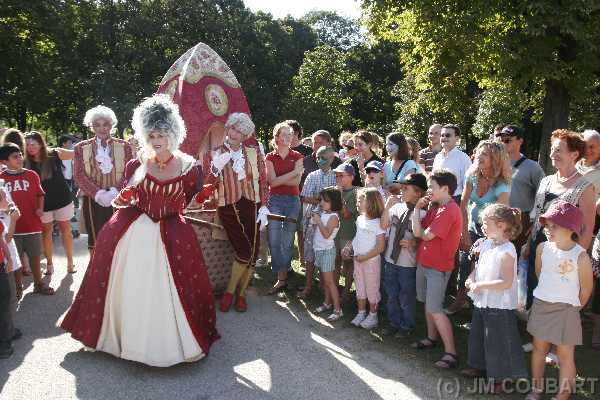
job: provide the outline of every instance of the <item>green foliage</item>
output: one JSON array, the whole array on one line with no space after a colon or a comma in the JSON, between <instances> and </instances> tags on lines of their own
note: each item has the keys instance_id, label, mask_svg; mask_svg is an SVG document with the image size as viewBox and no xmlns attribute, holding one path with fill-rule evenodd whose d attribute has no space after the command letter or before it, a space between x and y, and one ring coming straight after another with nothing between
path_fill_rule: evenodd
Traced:
<instances>
[{"instance_id":1,"label":"green foliage","mask_svg":"<svg viewBox=\"0 0 600 400\"><path fill-rule=\"evenodd\" d=\"M320 129L324 129L335 135L340 128L347 128L353 125L352 116L349 109L352 102L351 94L348 90L351 84L358 79L358 74L348 68L348 54L329 46L320 46L306 53L304 61L298 73L293 79L293 88L290 98L288 113L303 123L304 129L310 132Z\"/></svg>"},{"instance_id":2,"label":"green foliage","mask_svg":"<svg viewBox=\"0 0 600 400\"><path fill-rule=\"evenodd\" d=\"M319 45L325 45L339 49L346 50L363 43L364 39L360 31L359 25L357 21L343 17L332 11L311 11L302 17L301 21L311 26L317 36Z\"/></svg>"},{"instance_id":3,"label":"green foliage","mask_svg":"<svg viewBox=\"0 0 600 400\"><path fill-rule=\"evenodd\" d=\"M526 99L525 94L508 84L506 86L500 87L495 87L485 90L480 97L477 115L472 130L475 137L480 140L487 139L493 131L495 126L500 123L506 124L511 123L522 125L521 121L523 118Z\"/></svg>"}]
</instances>

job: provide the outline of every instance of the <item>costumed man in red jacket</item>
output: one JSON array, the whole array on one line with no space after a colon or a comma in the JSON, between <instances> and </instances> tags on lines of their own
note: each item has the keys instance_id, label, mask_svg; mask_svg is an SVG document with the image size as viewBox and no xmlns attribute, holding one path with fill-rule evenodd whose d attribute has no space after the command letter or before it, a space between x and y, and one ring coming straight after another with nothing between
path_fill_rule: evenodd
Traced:
<instances>
[{"instance_id":1,"label":"costumed man in red jacket","mask_svg":"<svg viewBox=\"0 0 600 400\"><path fill-rule=\"evenodd\" d=\"M214 185L217 204L217 210L220 221L224 227L235 253L232 269L231 277L220 305L220 310L225 313L230 309L237 288L238 295L234 307L236 311L243 312L247 310L247 305L245 292L253 273L259 249L258 221L262 230L267 224L266 216L269 212L266 206L268 191L264 158L258 146L246 146L243 142L254 133L255 127L249 116L244 113L232 113L228 118L225 125L226 138L223 145L204 157L204 169L208 172L204 182Z\"/></svg>"}]
</instances>

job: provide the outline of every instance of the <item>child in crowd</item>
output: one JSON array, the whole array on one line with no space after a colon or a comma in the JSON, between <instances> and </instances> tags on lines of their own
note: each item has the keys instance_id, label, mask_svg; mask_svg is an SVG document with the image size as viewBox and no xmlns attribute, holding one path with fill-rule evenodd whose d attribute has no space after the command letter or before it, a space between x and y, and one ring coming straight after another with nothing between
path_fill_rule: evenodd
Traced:
<instances>
[{"instance_id":1,"label":"child in crowd","mask_svg":"<svg viewBox=\"0 0 600 400\"><path fill-rule=\"evenodd\" d=\"M345 248L353 239L356 233L356 221L358 216L357 201L357 188L352 185L355 173L354 167L348 163L344 163L336 167L334 171L336 176L336 184L342 195L342 209L340 213L340 227L336 239L336 247L341 266L341 272L344 276L345 286L342 296L343 300L349 298L351 288L353 281L353 263L351 258L345 258L341 257L341 250ZM336 282L339 282L339 269L336 273Z\"/></svg>"},{"instance_id":2,"label":"child in crowd","mask_svg":"<svg viewBox=\"0 0 600 400\"><path fill-rule=\"evenodd\" d=\"M7 166L6 170L0 173L0 178L5 180L5 188L10 194L21 215L16 224L14 238L20 257L27 253L34 280L34 293L49 295L53 295L55 291L42 281L42 274L40 264L42 240L41 236L42 226L41 219L44 207L44 194L39 177L34 171L23 168L23 156L18 146L8 143L0 147L0 160Z\"/></svg>"},{"instance_id":3,"label":"child in crowd","mask_svg":"<svg viewBox=\"0 0 600 400\"><path fill-rule=\"evenodd\" d=\"M5 359L11 356L13 352L12 342L17 334L13 324L13 317L11 309L11 304L15 297L11 290L9 279L11 278L8 273L13 270L13 264L9 249L4 238L6 233L4 224L0 222L0 359Z\"/></svg>"},{"instance_id":4,"label":"child in crowd","mask_svg":"<svg viewBox=\"0 0 600 400\"><path fill-rule=\"evenodd\" d=\"M389 229L389 236L384 257L384 287L388 297L386 310L390 326L383 330L384 335L396 335L400 337L406 337L411 333L415 326L416 280L416 259L417 241L413 234L411 221L411 217L417 202L427 192L427 180L423 174L410 174L403 180L393 182L400 185L400 195L393 195L388 198L381 219L382 229ZM420 218L424 218L426 214L425 210L420 210Z\"/></svg>"},{"instance_id":5,"label":"child in crowd","mask_svg":"<svg viewBox=\"0 0 600 400\"><path fill-rule=\"evenodd\" d=\"M340 224L338 213L342 208L342 201L341 192L334 187L328 187L321 191L320 196L320 204L321 213L315 211L311 218L311 222L315 227L313 240L314 260L314 265L320 270L325 294L325 299L323 304L315 310L318 314L334 309L327 319L332 322L338 320L343 316L338 288L338 284L334 278L336 255L335 240Z\"/></svg>"},{"instance_id":6,"label":"child in crowd","mask_svg":"<svg viewBox=\"0 0 600 400\"><path fill-rule=\"evenodd\" d=\"M582 344L582 331L580 311L590 298L593 286L593 279L591 261L585 249L575 242L583 229L583 213L577 207L559 199L539 218L549 241L539 244L536 250L535 271L539 281L533 293L534 298L527 327L528 332L533 336L533 350L531 363L532 375L532 392L527 396L528 400L542 399L544 388L543 381L546 355L552 344L556 345L560 367L558 400L564 400L569 398L576 379L576 370L574 354L575 346Z\"/></svg>"},{"instance_id":7,"label":"child in crowd","mask_svg":"<svg viewBox=\"0 0 600 400\"><path fill-rule=\"evenodd\" d=\"M428 195L418 200L411 219L414 236L421 239L417 252L417 259L418 265L416 275L417 299L425 304L427 327L427 337L412 344L413 349L429 349L436 346L440 336L444 345L444 354L440 360L435 363L436 367L446 369L458 367L458 357L456 353L452 324L443 310L443 304L447 285L454 266L455 255L458 249L462 230L462 214L459 207L451 197L457 186L456 176L450 171L446 169L440 169L431 174ZM421 221L421 210L430 206L423 221Z\"/></svg>"},{"instance_id":8,"label":"child in crowd","mask_svg":"<svg viewBox=\"0 0 600 400\"><path fill-rule=\"evenodd\" d=\"M479 253L478 261L475 268L465 282L474 306L468 344L468 362L469 368L462 371L464 375L475 377L486 377L494 383L494 390L499 391L503 380L511 380L527 377L527 371L515 311L517 307L517 255L515 247L511 241L518 237L522 228L520 212L503 204L496 203L488 206L481 212L480 216L485 237L475 244L472 252Z\"/></svg>"},{"instance_id":9,"label":"child in crowd","mask_svg":"<svg viewBox=\"0 0 600 400\"><path fill-rule=\"evenodd\" d=\"M365 183L365 187L372 187L377 189L381 195L384 202L386 201L388 196L387 192L383 188L383 163L374 160L369 162L365 167L366 177Z\"/></svg>"},{"instance_id":10,"label":"child in crowd","mask_svg":"<svg viewBox=\"0 0 600 400\"><path fill-rule=\"evenodd\" d=\"M319 169L308 174L301 191L301 197L304 209L306 210L303 217L304 246L303 248L304 262L306 270L306 283L304 289L298 296L304 299L308 297L312 289L314 270L314 262L315 256L313 246L314 237L316 226L310 222L313 212L318 211L320 203L320 194L323 189L336 185L336 173L330 168L334 159L334 151L331 147L321 146L316 153Z\"/></svg>"},{"instance_id":11,"label":"child in crowd","mask_svg":"<svg viewBox=\"0 0 600 400\"><path fill-rule=\"evenodd\" d=\"M356 285L356 295L358 306L358 313L351 322L353 325L362 327L366 329L374 329L378 323L377 309L381 298L380 293L381 260L380 255L385 249L385 232L381 227L381 218L384 208L383 200L377 188L365 188L360 191L358 199L358 207L360 214L356 223L357 230L356 235L351 243L351 247L346 248L344 256L348 256L348 252L352 251L354 260L354 277ZM369 303L369 312L367 316L367 299Z\"/></svg>"}]
</instances>

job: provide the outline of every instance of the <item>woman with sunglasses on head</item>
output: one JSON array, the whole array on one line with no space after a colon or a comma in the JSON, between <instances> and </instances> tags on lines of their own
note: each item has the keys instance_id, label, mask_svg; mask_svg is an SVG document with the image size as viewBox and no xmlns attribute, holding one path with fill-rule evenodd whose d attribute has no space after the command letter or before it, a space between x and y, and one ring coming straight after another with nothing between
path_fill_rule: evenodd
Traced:
<instances>
[{"instance_id":1,"label":"woman with sunglasses on head","mask_svg":"<svg viewBox=\"0 0 600 400\"><path fill-rule=\"evenodd\" d=\"M41 219L43 225L42 236L44 251L47 263L46 274L50 275L54 272L53 261L53 239L52 235L54 222L58 223L63 246L67 260L67 269L68 273L76 272L73 260L73 239L70 220L74 215L74 206L70 188L64 176L62 160L73 160L73 151L59 148L53 149L48 148L40 132L33 131L25 135L26 147L25 167L35 171L40 177L41 183L45 193L44 198L44 212Z\"/></svg>"}]
</instances>

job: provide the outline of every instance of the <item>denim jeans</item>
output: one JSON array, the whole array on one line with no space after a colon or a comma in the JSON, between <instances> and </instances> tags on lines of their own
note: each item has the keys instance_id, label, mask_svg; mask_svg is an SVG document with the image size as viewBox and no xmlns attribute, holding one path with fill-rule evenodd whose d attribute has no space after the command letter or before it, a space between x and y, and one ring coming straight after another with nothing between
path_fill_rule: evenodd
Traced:
<instances>
[{"instance_id":1,"label":"denim jeans","mask_svg":"<svg viewBox=\"0 0 600 400\"><path fill-rule=\"evenodd\" d=\"M272 269L274 273L287 271L291 265L292 253L296 228L296 224L291 222L283 222L270 219L268 225L269 247L271 255L271 261ZM298 218L300 207L300 200L299 196L285 195L270 195L268 208L271 213L285 216L293 218Z\"/></svg>"},{"instance_id":2,"label":"denim jeans","mask_svg":"<svg viewBox=\"0 0 600 400\"><path fill-rule=\"evenodd\" d=\"M404 267L385 262L384 271L384 285L387 296L387 315L391 325L397 329L410 330L414 329L415 325L416 285L416 267Z\"/></svg>"},{"instance_id":3,"label":"denim jeans","mask_svg":"<svg viewBox=\"0 0 600 400\"><path fill-rule=\"evenodd\" d=\"M475 307L473 311L468 343L468 363L469 367L486 371L488 378L499 380L513 378L524 378L528 377L523 349L517 323L517 319L514 310Z\"/></svg>"}]
</instances>

